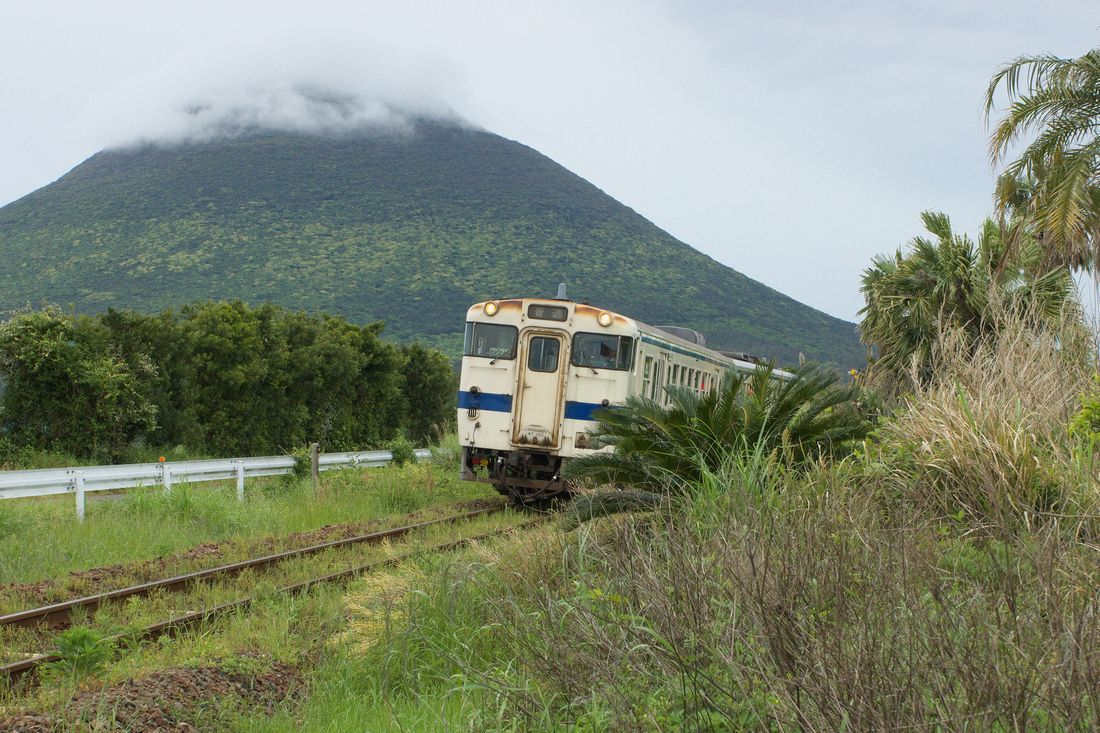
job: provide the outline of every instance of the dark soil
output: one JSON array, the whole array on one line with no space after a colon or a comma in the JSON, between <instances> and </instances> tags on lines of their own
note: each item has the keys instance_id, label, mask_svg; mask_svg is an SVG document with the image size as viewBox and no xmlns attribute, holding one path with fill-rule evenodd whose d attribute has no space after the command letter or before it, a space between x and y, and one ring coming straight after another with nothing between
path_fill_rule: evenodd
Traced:
<instances>
[{"instance_id":1,"label":"dark soil","mask_svg":"<svg viewBox=\"0 0 1100 733\"><path fill-rule=\"evenodd\" d=\"M60 709L52 713L29 713L0 720L0 733L54 733L60 731L128 731L132 733L210 731L221 730L227 717L242 710L254 715L259 709L270 713L282 701L297 695L303 685L298 668L255 655L242 655L224 666L170 669L108 687L81 691Z\"/></svg>"},{"instance_id":2,"label":"dark soil","mask_svg":"<svg viewBox=\"0 0 1100 733\"><path fill-rule=\"evenodd\" d=\"M395 518L329 525L313 530L284 535L242 540L235 539L216 543L205 543L174 554L150 560L99 567L74 572L58 580L49 579L35 582L0 584L0 597L18 596L30 605L42 605L104 592L181 573L208 568L230 561L228 555L235 560L301 548L395 527ZM447 509L456 513L472 511L498 504L499 500L477 499L450 505ZM424 520L429 513L423 510L401 517L397 522L406 524Z\"/></svg>"}]
</instances>

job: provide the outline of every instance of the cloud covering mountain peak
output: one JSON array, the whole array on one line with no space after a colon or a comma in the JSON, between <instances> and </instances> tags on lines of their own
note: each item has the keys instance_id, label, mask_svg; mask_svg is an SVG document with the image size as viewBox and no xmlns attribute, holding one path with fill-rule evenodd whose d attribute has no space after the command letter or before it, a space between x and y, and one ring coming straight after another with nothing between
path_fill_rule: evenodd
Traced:
<instances>
[{"instance_id":1,"label":"cloud covering mountain peak","mask_svg":"<svg viewBox=\"0 0 1100 733\"><path fill-rule=\"evenodd\" d=\"M330 42L307 45L286 40L259 45L215 50L198 57L177 60L137 76L103 96L89 111L90 122L105 148L117 148L145 144L169 144L207 141L257 130L274 130L304 133L335 134L366 131L408 132L417 117L469 125L451 106L463 86L448 63L378 43Z\"/></svg>"}]
</instances>

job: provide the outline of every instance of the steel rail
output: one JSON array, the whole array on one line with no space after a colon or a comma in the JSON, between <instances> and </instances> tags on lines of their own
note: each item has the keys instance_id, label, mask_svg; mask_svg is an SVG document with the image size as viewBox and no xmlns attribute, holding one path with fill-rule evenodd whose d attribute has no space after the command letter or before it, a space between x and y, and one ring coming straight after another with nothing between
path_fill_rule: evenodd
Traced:
<instances>
[{"instance_id":1,"label":"steel rail","mask_svg":"<svg viewBox=\"0 0 1100 733\"><path fill-rule=\"evenodd\" d=\"M280 588L277 592L292 595L298 595L322 584L341 583L363 574L399 564L405 561L425 555L448 551L478 541L541 523L544 519L538 518L510 526L461 538L418 550L370 562L354 567ZM236 610L246 609L256 601L259 596L250 596L148 625L136 633L118 634L106 638L115 642L124 638L142 640L156 637L165 633L174 634L186 628ZM25 659L0 665L0 679L7 677L9 684L34 673L40 666L62 659L58 654L49 653L30 656Z\"/></svg>"},{"instance_id":2,"label":"steel rail","mask_svg":"<svg viewBox=\"0 0 1100 733\"><path fill-rule=\"evenodd\" d=\"M44 622L53 628L63 628L68 625L73 611L78 608L93 610L105 602L135 596L144 596L156 591L180 591L196 583L220 576L232 577L247 569L263 568L289 560L355 544L368 543L374 544L386 539L401 536L417 530L436 525L452 523L502 511L506 505L501 504L439 519L430 520L259 557L140 584L0 616L0 625L34 626Z\"/></svg>"}]
</instances>

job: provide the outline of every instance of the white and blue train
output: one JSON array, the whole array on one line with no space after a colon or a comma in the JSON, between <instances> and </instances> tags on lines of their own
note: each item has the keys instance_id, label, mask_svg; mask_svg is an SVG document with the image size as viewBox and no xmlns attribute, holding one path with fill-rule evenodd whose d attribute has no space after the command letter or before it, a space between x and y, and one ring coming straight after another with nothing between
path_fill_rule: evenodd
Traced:
<instances>
[{"instance_id":1,"label":"white and blue train","mask_svg":"<svg viewBox=\"0 0 1100 733\"><path fill-rule=\"evenodd\" d=\"M717 388L729 370L755 370L751 357L737 358L705 348L702 336L691 329L648 326L631 318L563 298L555 299L526 298L487 301L473 305L467 312L458 404L457 428L462 451L462 479L490 482L500 492L519 501L538 501L567 491L561 475L562 461L596 451L588 433L596 410L620 404L632 395L642 395L667 403L666 385L679 385L704 393Z\"/></svg>"}]
</instances>

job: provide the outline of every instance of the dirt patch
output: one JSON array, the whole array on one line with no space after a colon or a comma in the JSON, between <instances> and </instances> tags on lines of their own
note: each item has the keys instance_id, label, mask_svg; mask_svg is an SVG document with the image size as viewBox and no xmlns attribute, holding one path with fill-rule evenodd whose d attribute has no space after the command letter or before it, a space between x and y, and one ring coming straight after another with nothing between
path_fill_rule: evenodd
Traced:
<instances>
[{"instance_id":1,"label":"dirt patch","mask_svg":"<svg viewBox=\"0 0 1100 733\"><path fill-rule=\"evenodd\" d=\"M0 720L0 731L15 733L52 733L65 730L90 731L111 731L122 730L138 733L221 730L227 716L246 710L251 714L261 710L271 713L279 702L295 697L302 688L301 674L297 668L256 655L241 655L220 666L169 669L106 688L82 691L55 713L29 713Z\"/></svg>"},{"instance_id":2,"label":"dirt patch","mask_svg":"<svg viewBox=\"0 0 1100 733\"><path fill-rule=\"evenodd\" d=\"M399 518L327 525L317 529L284 535L228 540L217 543L204 543L173 554L150 560L99 567L73 572L63 578L24 583L0 584L0 597L18 597L28 605L43 605L73 598L105 592L135 584L216 566L225 562L306 547L416 522L438 514L429 510L422 510ZM498 505L500 500L476 499L444 507L449 512L466 512Z\"/></svg>"}]
</instances>

